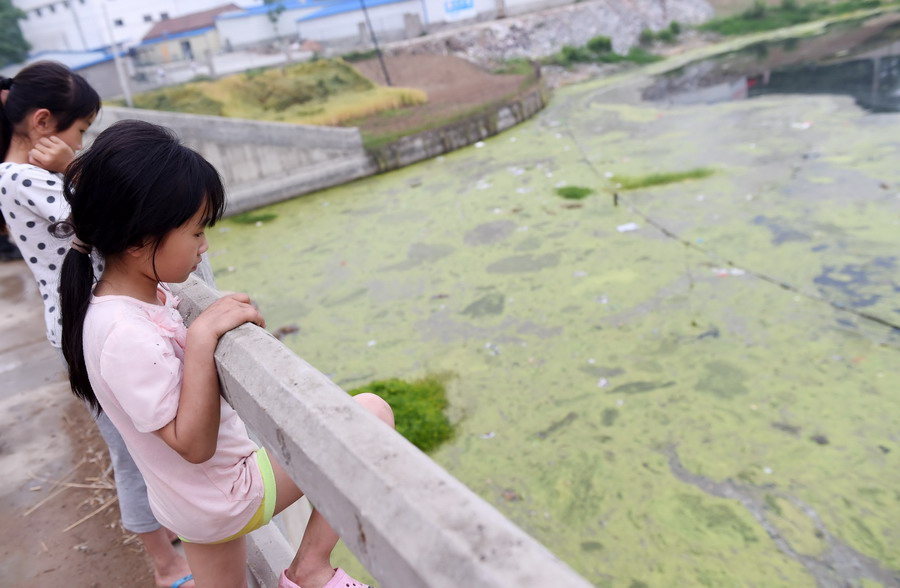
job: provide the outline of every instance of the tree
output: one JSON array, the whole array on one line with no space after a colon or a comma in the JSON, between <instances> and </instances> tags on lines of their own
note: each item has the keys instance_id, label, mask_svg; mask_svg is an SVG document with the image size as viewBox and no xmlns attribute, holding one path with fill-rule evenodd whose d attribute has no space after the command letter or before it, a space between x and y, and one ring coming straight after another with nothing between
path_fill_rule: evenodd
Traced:
<instances>
[{"instance_id":1,"label":"tree","mask_svg":"<svg viewBox=\"0 0 900 588\"><path fill-rule=\"evenodd\" d=\"M11 0L0 0L0 65L23 62L26 57L31 46L23 37L18 21L26 18L26 14L16 7L12 5Z\"/></svg>"}]
</instances>

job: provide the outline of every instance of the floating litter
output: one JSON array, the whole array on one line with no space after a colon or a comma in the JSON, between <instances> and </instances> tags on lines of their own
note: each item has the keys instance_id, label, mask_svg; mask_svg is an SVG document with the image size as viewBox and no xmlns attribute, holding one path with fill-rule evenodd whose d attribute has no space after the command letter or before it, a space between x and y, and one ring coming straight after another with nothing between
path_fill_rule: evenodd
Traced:
<instances>
[{"instance_id":1,"label":"floating litter","mask_svg":"<svg viewBox=\"0 0 900 588\"><path fill-rule=\"evenodd\" d=\"M617 231L622 233L626 232L635 231L640 228L638 224L633 222L630 222L617 226Z\"/></svg>"}]
</instances>

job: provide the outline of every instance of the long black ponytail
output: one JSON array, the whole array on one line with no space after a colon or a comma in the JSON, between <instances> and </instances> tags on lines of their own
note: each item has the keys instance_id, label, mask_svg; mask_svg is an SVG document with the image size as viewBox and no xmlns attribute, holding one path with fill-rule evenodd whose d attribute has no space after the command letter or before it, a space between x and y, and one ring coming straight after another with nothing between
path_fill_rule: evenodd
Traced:
<instances>
[{"instance_id":1,"label":"long black ponytail","mask_svg":"<svg viewBox=\"0 0 900 588\"><path fill-rule=\"evenodd\" d=\"M101 104L100 96L81 75L73 72L62 64L51 61L38 61L25 67L13 78L0 78L0 155L5 160L18 125L25 119L28 114L37 109L46 109L53 115L57 126L56 131L61 132L70 128L77 120L91 117L99 112Z\"/></svg>"},{"instance_id":2,"label":"long black ponytail","mask_svg":"<svg viewBox=\"0 0 900 588\"><path fill-rule=\"evenodd\" d=\"M206 225L213 225L224 212L225 194L219 173L201 155L183 145L169 129L138 120L127 120L116 123L99 134L90 148L76 158L66 171L63 187L65 197L71 208L70 218L53 226L56 236L73 236L73 245L64 259L60 277L60 305L62 317L62 350L69 367L69 378L74 393L99 411L99 405L89 380L83 355L83 326L96 278L88 252L91 247L108 260L131 248L151 244L155 251L169 232L183 225L205 206Z\"/></svg>"}]
</instances>

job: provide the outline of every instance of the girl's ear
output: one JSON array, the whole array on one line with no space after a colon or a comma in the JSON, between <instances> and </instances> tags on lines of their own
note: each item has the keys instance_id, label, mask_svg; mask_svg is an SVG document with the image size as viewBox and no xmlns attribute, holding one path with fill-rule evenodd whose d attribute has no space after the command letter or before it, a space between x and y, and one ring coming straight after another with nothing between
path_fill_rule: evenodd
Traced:
<instances>
[{"instance_id":1,"label":"girl's ear","mask_svg":"<svg viewBox=\"0 0 900 588\"><path fill-rule=\"evenodd\" d=\"M133 246L126 249L126 253L131 256L136 257L142 257L145 253L148 245L140 245L138 246Z\"/></svg>"},{"instance_id":2,"label":"girl's ear","mask_svg":"<svg viewBox=\"0 0 900 588\"><path fill-rule=\"evenodd\" d=\"M41 108L35 110L30 116L31 126L35 131L42 135L48 135L55 132L55 123L51 112L47 109Z\"/></svg>"}]
</instances>

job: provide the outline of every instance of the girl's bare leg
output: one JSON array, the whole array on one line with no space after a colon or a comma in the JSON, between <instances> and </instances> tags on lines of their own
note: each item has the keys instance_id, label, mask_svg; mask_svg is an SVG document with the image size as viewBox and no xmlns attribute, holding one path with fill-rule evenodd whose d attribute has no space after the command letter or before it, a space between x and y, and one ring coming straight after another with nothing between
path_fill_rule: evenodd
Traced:
<instances>
[{"instance_id":1,"label":"girl's bare leg","mask_svg":"<svg viewBox=\"0 0 900 588\"><path fill-rule=\"evenodd\" d=\"M194 579L197 588L246 588L247 551L245 537L239 538L222 544L211 544L183 543L184 548Z\"/></svg>"},{"instance_id":2,"label":"girl's bare leg","mask_svg":"<svg viewBox=\"0 0 900 588\"><path fill-rule=\"evenodd\" d=\"M155 531L146 533L136 533L145 550L151 557L153 563L155 580L158 586L171 586L174 582L191 573L188 564L182 556L176 551L171 542L174 535L166 527L161 527ZM184 584L182 588L195 588L195 584L190 581Z\"/></svg>"},{"instance_id":3,"label":"girl's bare leg","mask_svg":"<svg viewBox=\"0 0 900 588\"><path fill-rule=\"evenodd\" d=\"M287 578L303 588L322 588L332 577L335 571L331 566L330 557L339 537L320 513L313 509L298 551L286 572ZM298 500L303 494L279 463L270 456L276 482L277 494L275 513L277 514ZM353 399L390 426L394 426L393 413L385 401L373 394L360 394Z\"/></svg>"}]
</instances>

